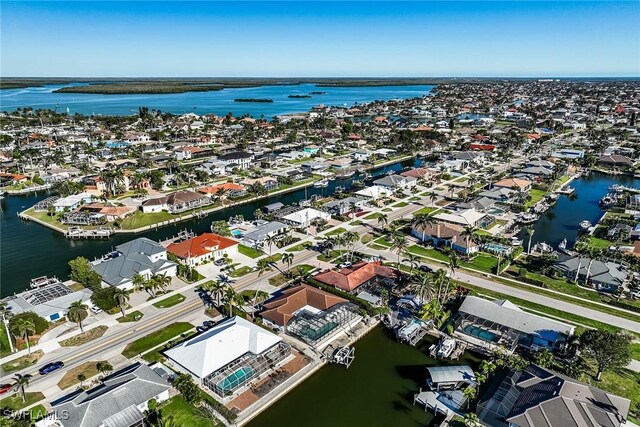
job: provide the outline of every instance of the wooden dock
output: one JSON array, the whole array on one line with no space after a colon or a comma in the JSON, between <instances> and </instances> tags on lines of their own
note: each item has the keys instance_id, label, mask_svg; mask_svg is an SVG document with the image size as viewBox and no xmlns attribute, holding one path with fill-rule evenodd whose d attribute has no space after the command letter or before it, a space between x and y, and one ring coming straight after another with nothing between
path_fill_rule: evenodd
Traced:
<instances>
[{"instance_id":1,"label":"wooden dock","mask_svg":"<svg viewBox=\"0 0 640 427\"><path fill-rule=\"evenodd\" d=\"M107 227L95 229L85 229L77 227L75 228L72 227L65 231L65 237L69 239L91 239L110 238L114 233L114 229Z\"/></svg>"}]
</instances>

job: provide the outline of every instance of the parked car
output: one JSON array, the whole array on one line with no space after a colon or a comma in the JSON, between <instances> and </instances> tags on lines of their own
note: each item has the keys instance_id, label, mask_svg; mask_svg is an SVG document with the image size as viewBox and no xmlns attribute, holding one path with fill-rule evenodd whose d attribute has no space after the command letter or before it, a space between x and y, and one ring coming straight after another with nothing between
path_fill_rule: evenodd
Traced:
<instances>
[{"instance_id":1,"label":"parked car","mask_svg":"<svg viewBox=\"0 0 640 427\"><path fill-rule=\"evenodd\" d=\"M428 273L434 271L431 268L425 265L420 265L419 268L420 271L426 272Z\"/></svg>"},{"instance_id":2,"label":"parked car","mask_svg":"<svg viewBox=\"0 0 640 427\"><path fill-rule=\"evenodd\" d=\"M203 322L203 326L207 328L212 328L215 324L215 322L208 320L207 320Z\"/></svg>"},{"instance_id":3,"label":"parked car","mask_svg":"<svg viewBox=\"0 0 640 427\"><path fill-rule=\"evenodd\" d=\"M64 367L64 363L60 361L56 361L58 362L53 362L45 365L39 369L40 376L41 375L46 375L50 373L60 369Z\"/></svg>"},{"instance_id":4,"label":"parked car","mask_svg":"<svg viewBox=\"0 0 640 427\"><path fill-rule=\"evenodd\" d=\"M98 314L103 312L103 310L97 306L92 306L89 310L95 314Z\"/></svg>"},{"instance_id":5,"label":"parked car","mask_svg":"<svg viewBox=\"0 0 640 427\"><path fill-rule=\"evenodd\" d=\"M12 385L10 384L3 384L1 385L0 386L0 395L6 393L12 389Z\"/></svg>"}]
</instances>

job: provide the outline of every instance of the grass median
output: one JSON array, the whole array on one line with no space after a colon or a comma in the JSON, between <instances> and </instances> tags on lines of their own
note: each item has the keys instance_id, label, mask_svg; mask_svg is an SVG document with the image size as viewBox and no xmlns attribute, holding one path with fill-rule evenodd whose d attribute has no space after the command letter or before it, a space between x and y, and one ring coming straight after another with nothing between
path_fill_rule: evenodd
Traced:
<instances>
[{"instance_id":1,"label":"grass median","mask_svg":"<svg viewBox=\"0 0 640 427\"><path fill-rule=\"evenodd\" d=\"M186 322L179 322L167 326L157 331L151 333L128 344L122 354L129 359L134 357L162 344L167 341L195 327L191 324Z\"/></svg>"}]
</instances>

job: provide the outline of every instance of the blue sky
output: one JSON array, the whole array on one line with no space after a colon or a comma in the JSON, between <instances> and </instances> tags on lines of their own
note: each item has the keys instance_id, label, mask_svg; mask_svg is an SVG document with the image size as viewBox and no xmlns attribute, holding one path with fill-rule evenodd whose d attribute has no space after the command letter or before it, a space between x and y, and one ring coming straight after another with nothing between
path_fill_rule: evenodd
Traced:
<instances>
[{"instance_id":1,"label":"blue sky","mask_svg":"<svg viewBox=\"0 0 640 427\"><path fill-rule=\"evenodd\" d=\"M3 76L151 77L280 76L320 77L360 76L640 76L640 2L513 1L485 2L257 2L103 2L9 2L2 0L0 14L1 72Z\"/></svg>"}]
</instances>

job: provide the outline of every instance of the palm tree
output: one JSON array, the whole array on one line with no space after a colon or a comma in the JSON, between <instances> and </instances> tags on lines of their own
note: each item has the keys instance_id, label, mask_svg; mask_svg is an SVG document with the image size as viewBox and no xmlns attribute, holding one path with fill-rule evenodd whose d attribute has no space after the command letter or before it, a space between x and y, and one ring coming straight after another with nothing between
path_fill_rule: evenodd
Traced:
<instances>
[{"instance_id":1,"label":"palm tree","mask_svg":"<svg viewBox=\"0 0 640 427\"><path fill-rule=\"evenodd\" d=\"M413 229L421 231L422 236L421 241L424 242L426 235L426 229L435 225L436 221L428 215L422 214L416 216L413 222Z\"/></svg>"},{"instance_id":2,"label":"palm tree","mask_svg":"<svg viewBox=\"0 0 640 427\"><path fill-rule=\"evenodd\" d=\"M586 251L589 257L589 262L586 273L585 278L584 285L586 286L588 285L588 281L591 274L591 268L594 261L597 258L601 255L601 251L594 248L590 248Z\"/></svg>"},{"instance_id":3,"label":"palm tree","mask_svg":"<svg viewBox=\"0 0 640 427\"><path fill-rule=\"evenodd\" d=\"M232 317L232 306L237 302L236 298L237 294L233 288L229 286L225 288L224 293L224 299L228 305L228 314L227 312L228 317Z\"/></svg>"},{"instance_id":4,"label":"palm tree","mask_svg":"<svg viewBox=\"0 0 640 427\"><path fill-rule=\"evenodd\" d=\"M85 375L81 373L77 375L77 378L80 383L80 388L83 388L83 382L87 379L86 375Z\"/></svg>"},{"instance_id":5,"label":"palm tree","mask_svg":"<svg viewBox=\"0 0 640 427\"><path fill-rule=\"evenodd\" d=\"M532 236L534 235L535 231L536 230L532 227L527 227L526 230L526 232L528 236L528 243L527 254L530 255L531 253L531 246Z\"/></svg>"},{"instance_id":6,"label":"palm tree","mask_svg":"<svg viewBox=\"0 0 640 427\"><path fill-rule=\"evenodd\" d=\"M272 247L276 242L275 236L271 235L268 235L265 239L265 243L266 243L269 249L269 256L273 255L272 254Z\"/></svg>"},{"instance_id":7,"label":"palm tree","mask_svg":"<svg viewBox=\"0 0 640 427\"><path fill-rule=\"evenodd\" d=\"M413 278L413 283L412 288L415 291L416 295L419 299L421 304L423 304L427 301L433 296L434 292L434 287L433 276L429 274L420 274Z\"/></svg>"},{"instance_id":8,"label":"palm tree","mask_svg":"<svg viewBox=\"0 0 640 427\"><path fill-rule=\"evenodd\" d=\"M144 277L138 273L135 273L132 279L132 283L135 290L140 290L145 289L145 285L146 281Z\"/></svg>"},{"instance_id":9,"label":"palm tree","mask_svg":"<svg viewBox=\"0 0 640 427\"><path fill-rule=\"evenodd\" d=\"M104 361L97 362L96 367L96 368L101 374L105 375L113 370L113 366L108 362Z\"/></svg>"},{"instance_id":10,"label":"palm tree","mask_svg":"<svg viewBox=\"0 0 640 427\"><path fill-rule=\"evenodd\" d=\"M162 289L163 293L165 291L166 287L170 286L171 282L171 277L166 275L166 273L162 274L163 275L156 274L151 277L151 280L157 283L157 287L161 289Z\"/></svg>"},{"instance_id":11,"label":"palm tree","mask_svg":"<svg viewBox=\"0 0 640 427\"><path fill-rule=\"evenodd\" d=\"M459 235L465 239L465 241L467 249L467 254L469 254L470 247L469 243L471 242L469 241L475 241L476 235L476 228L472 226L466 226L462 232Z\"/></svg>"},{"instance_id":12,"label":"palm tree","mask_svg":"<svg viewBox=\"0 0 640 427\"><path fill-rule=\"evenodd\" d=\"M355 243L359 240L359 235L356 233L352 231L347 231L341 235L342 241L343 244L346 245L349 252L349 260L351 260L353 256L353 251Z\"/></svg>"},{"instance_id":13,"label":"palm tree","mask_svg":"<svg viewBox=\"0 0 640 427\"><path fill-rule=\"evenodd\" d=\"M13 344L12 334L10 333L9 326L9 320L13 315L13 313L6 303L0 301L0 317L4 325L7 336L7 340L9 343L11 354L15 351Z\"/></svg>"},{"instance_id":14,"label":"palm tree","mask_svg":"<svg viewBox=\"0 0 640 427\"><path fill-rule=\"evenodd\" d=\"M398 258L397 261L397 268L400 269L400 258L401 254L407 249L408 245L407 239L404 234L396 234L393 238L390 248L392 251L396 250Z\"/></svg>"},{"instance_id":15,"label":"palm tree","mask_svg":"<svg viewBox=\"0 0 640 427\"><path fill-rule=\"evenodd\" d=\"M16 376L12 378L14 382L13 387L14 390L19 392L21 396L23 403L26 403L26 389L28 386L33 375L27 374L16 374Z\"/></svg>"},{"instance_id":16,"label":"palm tree","mask_svg":"<svg viewBox=\"0 0 640 427\"><path fill-rule=\"evenodd\" d=\"M436 201L438 197L436 193L434 192L430 192L428 196L429 199L431 203L432 208L434 205L435 199Z\"/></svg>"},{"instance_id":17,"label":"palm tree","mask_svg":"<svg viewBox=\"0 0 640 427\"><path fill-rule=\"evenodd\" d=\"M379 213L378 216L377 221L378 225L381 225L383 229L384 228L387 226L388 222L388 218L387 214L383 213Z\"/></svg>"},{"instance_id":18,"label":"palm tree","mask_svg":"<svg viewBox=\"0 0 640 427\"><path fill-rule=\"evenodd\" d=\"M125 311L126 305L130 298L130 291L117 287L114 290L113 297L115 301L120 308L122 316L125 316Z\"/></svg>"},{"instance_id":19,"label":"palm tree","mask_svg":"<svg viewBox=\"0 0 640 427\"><path fill-rule=\"evenodd\" d=\"M292 262L293 264L294 254L292 253L284 253L282 257L282 262L287 265L287 274L291 268Z\"/></svg>"},{"instance_id":20,"label":"palm tree","mask_svg":"<svg viewBox=\"0 0 640 427\"><path fill-rule=\"evenodd\" d=\"M203 285L203 289L207 292L214 298L216 306L220 306L221 297L223 296L223 292L227 285L218 279L217 281L212 281L208 282Z\"/></svg>"},{"instance_id":21,"label":"palm tree","mask_svg":"<svg viewBox=\"0 0 640 427\"><path fill-rule=\"evenodd\" d=\"M232 286L235 281L234 279L229 276L224 274L221 274L217 276L218 281L223 285L228 286Z\"/></svg>"},{"instance_id":22,"label":"palm tree","mask_svg":"<svg viewBox=\"0 0 640 427\"><path fill-rule=\"evenodd\" d=\"M255 295L254 293L253 304L254 306L265 301L269 299L270 295L268 292L261 290L256 290Z\"/></svg>"},{"instance_id":23,"label":"palm tree","mask_svg":"<svg viewBox=\"0 0 640 427\"><path fill-rule=\"evenodd\" d=\"M264 258L257 261L256 269L258 273L258 279L259 279L263 276L265 272L270 271L272 271L272 263L266 259Z\"/></svg>"},{"instance_id":24,"label":"palm tree","mask_svg":"<svg viewBox=\"0 0 640 427\"><path fill-rule=\"evenodd\" d=\"M419 257L416 255L409 252L406 253L407 258L403 259L403 263L404 261L410 265L410 270L409 275L412 275L413 273L414 268L417 268L420 263L419 261Z\"/></svg>"},{"instance_id":25,"label":"palm tree","mask_svg":"<svg viewBox=\"0 0 640 427\"><path fill-rule=\"evenodd\" d=\"M83 331L83 326L82 322L88 315L87 306L80 300L72 303L69 307L66 315L69 320L77 323L82 333Z\"/></svg>"},{"instance_id":26,"label":"palm tree","mask_svg":"<svg viewBox=\"0 0 640 427\"><path fill-rule=\"evenodd\" d=\"M21 338L25 341L27 345L28 352L30 355L30 335L35 334L36 330L34 322L30 320L26 319L17 319L15 323L11 327L11 332L16 336Z\"/></svg>"}]
</instances>

